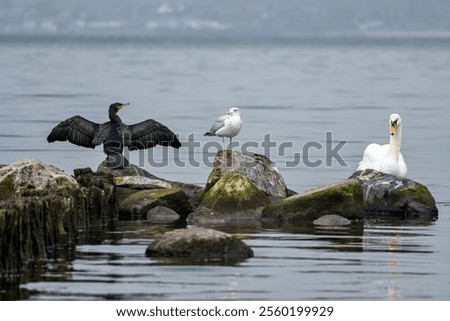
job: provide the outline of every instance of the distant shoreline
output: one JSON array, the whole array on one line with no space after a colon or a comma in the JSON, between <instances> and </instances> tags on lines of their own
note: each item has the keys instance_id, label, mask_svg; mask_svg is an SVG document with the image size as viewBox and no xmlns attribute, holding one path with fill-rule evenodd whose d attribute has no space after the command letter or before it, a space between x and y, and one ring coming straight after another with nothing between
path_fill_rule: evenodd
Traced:
<instances>
[{"instance_id":1,"label":"distant shoreline","mask_svg":"<svg viewBox=\"0 0 450 321\"><path fill-rule=\"evenodd\" d=\"M228 34L208 34L166 33L156 34L140 32L96 33L83 33L65 32L47 33L43 32L35 33L20 33L0 32L0 45L27 43L29 44L52 43L98 45L118 43L136 45L142 44L171 45L258 45L316 45L320 46L337 45L362 45L366 46L375 45L395 46L404 45L427 45L450 46L450 31L369 31L367 32L337 32L296 34L277 36L251 35L241 34L232 36Z\"/></svg>"}]
</instances>

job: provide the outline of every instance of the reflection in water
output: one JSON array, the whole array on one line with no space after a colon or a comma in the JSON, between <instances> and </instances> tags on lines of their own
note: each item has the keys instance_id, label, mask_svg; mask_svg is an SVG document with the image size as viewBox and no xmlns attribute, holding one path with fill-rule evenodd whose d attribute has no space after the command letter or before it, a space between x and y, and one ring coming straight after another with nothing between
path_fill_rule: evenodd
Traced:
<instances>
[{"instance_id":1,"label":"reflection in water","mask_svg":"<svg viewBox=\"0 0 450 321\"><path fill-rule=\"evenodd\" d=\"M386 294L387 298L391 300L397 300L402 299L402 291L401 286L397 281L404 274L405 253L410 260L409 256L416 256L419 260L422 254L433 254L433 250L427 249L426 243L422 244L413 238L429 237L433 236L423 231L423 228L432 224L433 220L428 221L424 220L406 221L392 220L380 222L371 221L366 228L365 251L372 251L387 252L385 264L386 270L390 277L389 282L385 284L387 293ZM429 275L433 274L424 270L419 272L415 272L417 276L422 275ZM379 280L380 284L388 282L384 278ZM414 274L413 271L408 273Z\"/></svg>"},{"instance_id":2,"label":"reflection in water","mask_svg":"<svg viewBox=\"0 0 450 321\"><path fill-rule=\"evenodd\" d=\"M202 300L206 298L216 300L319 299L350 299L389 300L414 298L410 288L414 278L432 276L434 272L424 264L423 256L434 254L427 241L432 235L428 229L433 223L415 225L407 222L390 225L386 223L367 222L354 224L344 227L318 227L306 224L301 226L288 225L242 224L238 227L217 226L213 228L237 235L253 248L255 257L246 261L229 265L214 264L200 265L149 258L144 255L146 247L156 235L175 228L184 227L174 224L156 224L145 221L117 221L115 226L93 229L80 234L80 244L72 255L67 256L65 252L57 253L45 266L27 273L22 278L7 282L3 279L1 299L33 299L94 300L101 299L130 300ZM433 295L429 294L425 298L432 299Z\"/></svg>"}]
</instances>

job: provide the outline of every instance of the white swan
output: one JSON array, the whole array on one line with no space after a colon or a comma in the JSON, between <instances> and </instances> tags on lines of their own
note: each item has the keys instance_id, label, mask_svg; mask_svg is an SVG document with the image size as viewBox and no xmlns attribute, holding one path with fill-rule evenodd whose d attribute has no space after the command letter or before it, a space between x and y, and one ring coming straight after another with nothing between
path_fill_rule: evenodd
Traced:
<instances>
[{"instance_id":1,"label":"white swan","mask_svg":"<svg viewBox=\"0 0 450 321\"><path fill-rule=\"evenodd\" d=\"M390 117L390 144L381 145L374 143L368 145L364 152L363 158L358 167L357 170L373 169L384 173L402 177L406 177L407 173L407 167L403 157L400 151L401 145L402 123L400 115L396 114L392 114Z\"/></svg>"}]
</instances>

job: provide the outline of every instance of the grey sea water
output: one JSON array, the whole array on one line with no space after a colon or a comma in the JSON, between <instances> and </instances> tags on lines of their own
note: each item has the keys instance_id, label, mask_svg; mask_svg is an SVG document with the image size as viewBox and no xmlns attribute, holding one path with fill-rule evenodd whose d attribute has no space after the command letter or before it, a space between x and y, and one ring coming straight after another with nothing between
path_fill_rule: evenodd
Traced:
<instances>
[{"instance_id":1,"label":"grey sea water","mask_svg":"<svg viewBox=\"0 0 450 321\"><path fill-rule=\"evenodd\" d=\"M353 226L341 229L324 229L295 226L221 226L216 228L232 233L244 234L246 242L254 249L255 257L234 266L188 266L166 265L144 256L145 249L157 233L175 226L151 224L145 221L118 221L116 227L105 231L96 237L81 235L80 244L72 254L60 253L45 269L24 275L19 285L2 285L1 299L63 299L86 300L96 299L165 300L347 300L446 300L450 299L449 244L450 218L448 125L450 94L450 42L445 39L426 41L370 41L332 40L272 43L191 43L165 44L142 39L126 42L64 39L23 41L19 38L0 42L0 163L9 163L22 158L36 158L72 173L75 167L96 167L105 158L100 148L92 150L65 143L48 144L45 137L59 121L77 114L96 122L106 121L108 104L118 101L132 104L119 113L123 121L130 124L149 118L157 119L179 134L181 142L198 141L196 148L181 148L178 155L171 150L158 147L148 152L132 152L129 159L155 175L168 179L204 185L214 156L221 143L221 138L202 137L215 118L234 106L241 108L244 128L236 139L241 149L244 143L253 142L249 151L269 154L290 188L298 192L346 178L354 172L367 143L388 143L388 118L393 111L401 114L403 121L402 151L409 169L408 177L428 186L438 203L439 217L436 221L416 222L365 222L364 226ZM327 147L332 148L343 142L338 152L343 161L327 157ZM263 141L269 135L275 146L264 149ZM315 147L305 149L313 141Z\"/></svg>"}]
</instances>

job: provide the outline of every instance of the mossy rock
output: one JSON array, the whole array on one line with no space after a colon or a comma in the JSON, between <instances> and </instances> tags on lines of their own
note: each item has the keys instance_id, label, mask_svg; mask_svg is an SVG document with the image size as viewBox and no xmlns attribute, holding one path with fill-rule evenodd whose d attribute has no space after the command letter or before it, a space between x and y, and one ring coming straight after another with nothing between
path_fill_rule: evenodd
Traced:
<instances>
[{"instance_id":1,"label":"mossy rock","mask_svg":"<svg viewBox=\"0 0 450 321\"><path fill-rule=\"evenodd\" d=\"M261 191L273 198L283 198L288 196L289 192L283 179L275 165L270 159L263 155L233 150L221 150L216 155L214 162L214 166L207 180L205 191L207 191L215 185L223 177L233 174L238 174L244 176L250 181Z\"/></svg>"},{"instance_id":2,"label":"mossy rock","mask_svg":"<svg viewBox=\"0 0 450 321\"><path fill-rule=\"evenodd\" d=\"M364 197L364 210L367 215L378 215L389 216L408 219L413 218L432 218L437 217L438 212L434 198L426 186L407 178L399 177L370 170L356 172L351 176L359 179L363 187Z\"/></svg>"},{"instance_id":3,"label":"mossy rock","mask_svg":"<svg viewBox=\"0 0 450 321\"><path fill-rule=\"evenodd\" d=\"M188 223L226 222L244 220L259 220L262 209L271 202L266 193L261 191L249 180L245 177L237 173L223 176L206 192L202 195L199 208L188 217Z\"/></svg>"},{"instance_id":4,"label":"mossy rock","mask_svg":"<svg viewBox=\"0 0 450 321\"><path fill-rule=\"evenodd\" d=\"M38 191L39 196L22 196L12 199L0 201L0 275L10 275L20 273L28 263L42 261L57 247L72 249L76 243L80 226L80 218L83 212L83 202L81 193L77 195L61 190L54 193L45 195L43 191Z\"/></svg>"},{"instance_id":5,"label":"mossy rock","mask_svg":"<svg viewBox=\"0 0 450 321\"><path fill-rule=\"evenodd\" d=\"M45 262L46 256L58 247L73 249L78 240L80 229L90 229L93 224L114 222L117 218L117 201L114 181L111 175L94 173L89 169L82 169L76 172L78 181L55 167L35 160L23 160L0 168L0 275L18 274L31 262Z\"/></svg>"},{"instance_id":6,"label":"mossy rock","mask_svg":"<svg viewBox=\"0 0 450 321\"><path fill-rule=\"evenodd\" d=\"M11 164L0 168L0 182L7 180L7 185L9 186L12 180L14 186L14 190L16 195L28 190L54 190L78 188L78 183L74 178L61 170L51 165L46 164L38 160L28 159L22 159Z\"/></svg>"},{"instance_id":7,"label":"mossy rock","mask_svg":"<svg viewBox=\"0 0 450 321\"><path fill-rule=\"evenodd\" d=\"M374 198L369 202L366 198L365 207L366 212L381 212L415 214L413 213L437 212L434 199L427 187L421 184L417 184L414 188L407 187L394 189L394 190L390 192L388 197L383 197L381 202L375 202Z\"/></svg>"},{"instance_id":8,"label":"mossy rock","mask_svg":"<svg viewBox=\"0 0 450 321\"><path fill-rule=\"evenodd\" d=\"M145 219L149 210L157 206L164 206L171 209L180 215L182 219L186 218L188 214L192 211L192 209L189 203L189 199L185 192L180 188L172 188L168 189L152 189L139 191L128 196L119 205L119 218L138 219Z\"/></svg>"},{"instance_id":9,"label":"mossy rock","mask_svg":"<svg viewBox=\"0 0 450 321\"><path fill-rule=\"evenodd\" d=\"M88 216L89 225L109 225L117 219L118 215L118 200L114 178L110 173L102 173L94 172L89 168L74 169L75 177L84 195L86 212Z\"/></svg>"},{"instance_id":10,"label":"mossy rock","mask_svg":"<svg viewBox=\"0 0 450 321\"><path fill-rule=\"evenodd\" d=\"M222 207L226 208L227 206L232 209L241 204L251 208L258 206L262 202L267 203L268 199L265 193L259 191L253 183L245 177L237 173L235 174L227 175L222 177L205 193L203 195L201 199L201 205L206 206L211 205L212 209L218 202Z\"/></svg>"},{"instance_id":11,"label":"mossy rock","mask_svg":"<svg viewBox=\"0 0 450 321\"><path fill-rule=\"evenodd\" d=\"M276 201L265 207L260 218L264 222L277 222L290 223L311 222L325 215L336 214L351 220L363 218L363 191L360 182L356 179L350 179L315 189L280 200Z\"/></svg>"},{"instance_id":12,"label":"mossy rock","mask_svg":"<svg viewBox=\"0 0 450 321\"><path fill-rule=\"evenodd\" d=\"M0 200L4 200L7 199L12 198L15 196L15 192L13 179L9 176L1 181L0 182Z\"/></svg>"}]
</instances>

